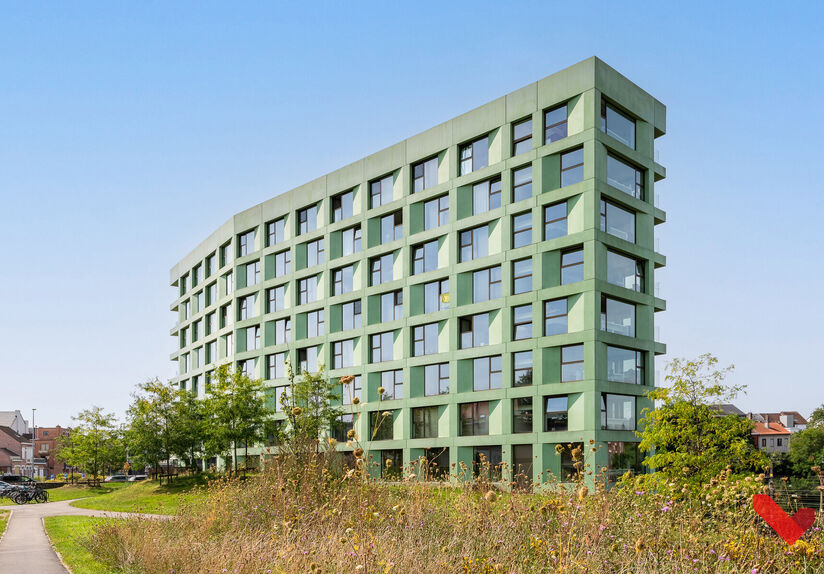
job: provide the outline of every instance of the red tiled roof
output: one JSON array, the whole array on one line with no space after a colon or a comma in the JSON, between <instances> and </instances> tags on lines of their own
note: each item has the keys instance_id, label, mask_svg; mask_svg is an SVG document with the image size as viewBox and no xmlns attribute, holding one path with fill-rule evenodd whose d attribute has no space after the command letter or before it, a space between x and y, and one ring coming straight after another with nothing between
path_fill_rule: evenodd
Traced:
<instances>
[{"instance_id":1,"label":"red tiled roof","mask_svg":"<svg viewBox=\"0 0 824 574\"><path fill-rule=\"evenodd\" d=\"M764 423L756 422L755 427L752 431L752 435L788 435L792 433L779 423L775 422L771 423L768 428Z\"/></svg>"},{"instance_id":2,"label":"red tiled roof","mask_svg":"<svg viewBox=\"0 0 824 574\"><path fill-rule=\"evenodd\" d=\"M792 415L794 420L794 425L804 425L808 424L806 418L801 415L796 411L782 411L779 413L760 413L768 422L772 423L776 423L780 424L780 415Z\"/></svg>"}]
</instances>

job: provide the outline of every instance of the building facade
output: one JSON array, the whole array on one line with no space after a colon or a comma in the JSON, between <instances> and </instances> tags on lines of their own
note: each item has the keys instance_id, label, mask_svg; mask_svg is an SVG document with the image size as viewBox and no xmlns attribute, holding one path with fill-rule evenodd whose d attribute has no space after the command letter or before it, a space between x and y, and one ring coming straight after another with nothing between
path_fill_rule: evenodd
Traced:
<instances>
[{"instance_id":1,"label":"building facade","mask_svg":"<svg viewBox=\"0 0 824 574\"><path fill-rule=\"evenodd\" d=\"M35 441L35 454L47 462L47 467L46 472L49 477L66 472L66 466L64 462L57 460L56 454L59 444L59 437L69 435L71 429L58 426L54 427L37 427L35 430L36 434Z\"/></svg>"},{"instance_id":2,"label":"building facade","mask_svg":"<svg viewBox=\"0 0 824 574\"><path fill-rule=\"evenodd\" d=\"M229 362L264 382L274 417L282 417L278 397L288 392L285 363L314 371L323 365L333 381L350 374L356 380L341 387L342 419L330 432L345 451L346 431L353 427L376 462L408 463L425 457L442 468L471 468L480 460L503 462L534 480L571 472L570 445L584 444L587 464L619 472L638 465L636 424L643 408L652 406L644 395L654 384L654 358L666 348L655 340L654 315L666 305L655 293L655 270L666 262L655 250L654 227L665 221L665 213L655 206L654 183L665 177L665 169L654 161L654 140L666 132L665 106L597 58L591 58L234 216L170 270L177 296L171 306L178 319L170 334L176 338L177 384L202 396L215 366Z\"/></svg>"}]
</instances>

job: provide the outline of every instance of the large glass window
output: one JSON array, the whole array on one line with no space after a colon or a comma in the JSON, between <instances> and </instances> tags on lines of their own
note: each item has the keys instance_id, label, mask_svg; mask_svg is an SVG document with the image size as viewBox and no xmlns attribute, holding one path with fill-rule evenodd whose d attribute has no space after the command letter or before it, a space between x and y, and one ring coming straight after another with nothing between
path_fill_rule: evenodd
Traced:
<instances>
[{"instance_id":1,"label":"large glass window","mask_svg":"<svg viewBox=\"0 0 824 574\"><path fill-rule=\"evenodd\" d=\"M561 187L572 185L583 181L584 173L584 154L583 147L561 155Z\"/></svg>"},{"instance_id":2,"label":"large glass window","mask_svg":"<svg viewBox=\"0 0 824 574\"><path fill-rule=\"evenodd\" d=\"M522 397L513 399L512 403L513 415L513 433L529 433L533 431L533 397Z\"/></svg>"},{"instance_id":3,"label":"large glass window","mask_svg":"<svg viewBox=\"0 0 824 574\"><path fill-rule=\"evenodd\" d=\"M392 281L393 279L393 271L394 257L392 253L387 254L370 259L370 271L371 285L373 286Z\"/></svg>"},{"instance_id":4,"label":"large glass window","mask_svg":"<svg viewBox=\"0 0 824 574\"><path fill-rule=\"evenodd\" d=\"M473 272L473 302L480 302L500 298L501 296L501 269L499 265L495 267L489 268Z\"/></svg>"},{"instance_id":5,"label":"large glass window","mask_svg":"<svg viewBox=\"0 0 824 574\"><path fill-rule=\"evenodd\" d=\"M502 388L502 359L500 355L477 358L473 360L473 390L477 391L498 389Z\"/></svg>"},{"instance_id":6,"label":"large glass window","mask_svg":"<svg viewBox=\"0 0 824 574\"><path fill-rule=\"evenodd\" d=\"M568 430L568 396L553 396L545 397L544 431L548 432L559 431L564 431Z\"/></svg>"},{"instance_id":7,"label":"large glass window","mask_svg":"<svg viewBox=\"0 0 824 574\"><path fill-rule=\"evenodd\" d=\"M513 386L528 386L532 384L533 362L533 351L521 351L512 354L513 366Z\"/></svg>"},{"instance_id":8,"label":"large glass window","mask_svg":"<svg viewBox=\"0 0 824 574\"><path fill-rule=\"evenodd\" d=\"M612 284L643 293L644 272L643 262L634 259L612 251L607 251L607 281Z\"/></svg>"},{"instance_id":9,"label":"large glass window","mask_svg":"<svg viewBox=\"0 0 824 574\"><path fill-rule=\"evenodd\" d=\"M342 414L333 422L331 432L332 436L339 442L344 443L348 441L348 432L354 429L354 421L355 415L352 413L345 413L347 414Z\"/></svg>"},{"instance_id":10,"label":"large glass window","mask_svg":"<svg viewBox=\"0 0 824 574\"><path fill-rule=\"evenodd\" d=\"M618 347L611 346L607 346L607 377L608 381L644 385L644 353L640 351Z\"/></svg>"},{"instance_id":11,"label":"large glass window","mask_svg":"<svg viewBox=\"0 0 824 574\"><path fill-rule=\"evenodd\" d=\"M238 299L238 320L245 320L255 316L255 295L250 295ZM196 335L194 335L192 340L196 340Z\"/></svg>"},{"instance_id":12,"label":"large glass window","mask_svg":"<svg viewBox=\"0 0 824 574\"><path fill-rule=\"evenodd\" d=\"M266 379L274 379L286 377L286 353L275 353L267 356L267 372Z\"/></svg>"},{"instance_id":13,"label":"large glass window","mask_svg":"<svg viewBox=\"0 0 824 574\"><path fill-rule=\"evenodd\" d=\"M317 213L318 209L316 204L302 209L298 210L297 214L298 226L298 234L304 234L313 231L317 228Z\"/></svg>"},{"instance_id":14,"label":"large glass window","mask_svg":"<svg viewBox=\"0 0 824 574\"><path fill-rule=\"evenodd\" d=\"M337 369L354 366L354 339L346 339L348 340L337 341L332 343L333 355L333 368Z\"/></svg>"},{"instance_id":15,"label":"large glass window","mask_svg":"<svg viewBox=\"0 0 824 574\"><path fill-rule=\"evenodd\" d=\"M584 370L584 344L568 346L561 348L561 382L571 382L583 380L585 375Z\"/></svg>"},{"instance_id":16,"label":"large glass window","mask_svg":"<svg viewBox=\"0 0 824 574\"><path fill-rule=\"evenodd\" d=\"M349 383L342 385L341 401L343 405L349 405L353 404L353 399L356 398L360 401L362 400L362 380L360 375L355 375L353 379Z\"/></svg>"},{"instance_id":17,"label":"large glass window","mask_svg":"<svg viewBox=\"0 0 824 574\"><path fill-rule=\"evenodd\" d=\"M384 392L381 398L383 400L390 400L401 399L404 397L403 390L403 371L399 369L395 370L381 372L381 385L384 389Z\"/></svg>"},{"instance_id":18,"label":"large glass window","mask_svg":"<svg viewBox=\"0 0 824 574\"><path fill-rule=\"evenodd\" d=\"M513 202L517 202L532 197L532 166L530 165L519 169L513 170Z\"/></svg>"},{"instance_id":19,"label":"large glass window","mask_svg":"<svg viewBox=\"0 0 824 574\"><path fill-rule=\"evenodd\" d=\"M449 308L449 283L448 278L427 283L424 286L424 313L431 313Z\"/></svg>"},{"instance_id":20,"label":"large glass window","mask_svg":"<svg viewBox=\"0 0 824 574\"><path fill-rule=\"evenodd\" d=\"M601 104L601 130L607 134L635 150L635 140L636 136L635 125L635 121L619 111L602 99Z\"/></svg>"},{"instance_id":21,"label":"large glass window","mask_svg":"<svg viewBox=\"0 0 824 574\"><path fill-rule=\"evenodd\" d=\"M438 352L438 323L430 323L430 324L415 326L412 328L413 342L413 356L421 356L430 354L434 354Z\"/></svg>"},{"instance_id":22,"label":"large glass window","mask_svg":"<svg viewBox=\"0 0 824 574\"><path fill-rule=\"evenodd\" d=\"M477 402L461 404L460 409L461 436L468 436L489 435L489 401L482 402Z\"/></svg>"},{"instance_id":23,"label":"large glass window","mask_svg":"<svg viewBox=\"0 0 824 574\"><path fill-rule=\"evenodd\" d=\"M531 303L526 305L516 306L512 308L513 334L513 340L518 340L527 339L532 337L532 307Z\"/></svg>"},{"instance_id":24,"label":"large glass window","mask_svg":"<svg viewBox=\"0 0 824 574\"><path fill-rule=\"evenodd\" d=\"M306 314L307 318L307 338L321 336L325 333L324 312L323 308L315 311L309 312Z\"/></svg>"},{"instance_id":25,"label":"large glass window","mask_svg":"<svg viewBox=\"0 0 824 574\"><path fill-rule=\"evenodd\" d=\"M635 418L636 400L636 396L631 396L612 394L601 394L601 425L602 429L611 430L629 430L634 431L636 428Z\"/></svg>"},{"instance_id":26,"label":"large glass window","mask_svg":"<svg viewBox=\"0 0 824 574\"><path fill-rule=\"evenodd\" d=\"M361 227L359 225L343 230L342 233L342 256L350 255L361 251L362 235Z\"/></svg>"},{"instance_id":27,"label":"large glass window","mask_svg":"<svg viewBox=\"0 0 824 574\"><path fill-rule=\"evenodd\" d=\"M528 245L532 243L532 215L531 211L512 216L512 244L513 248L516 248Z\"/></svg>"},{"instance_id":28,"label":"large glass window","mask_svg":"<svg viewBox=\"0 0 824 574\"><path fill-rule=\"evenodd\" d=\"M399 210L382 217L380 221L381 229L381 244L385 244L403 237L402 212Z\"/></svg>"},{"instance_id":29,"label":"large glass window","mask_svg":"<svg viewBox=\"0 0 824 574\"><path fill-rule=\"evenodd\" d=\"M285 285L279 285L281 286L274 287L267 290L267 312L271 313L283 310L285 307Z\"/></svg>"},{"instance_id":30,"label":"large glass window","mask_svg":"<svg viewBox=\"0 0 824 574\"><path fill-rule=\"evenodd\" d=\"M411 409L412 419L412 438L436 438L438 435L438 406L431 406L429 407L420 407Z\"/></svg>"},{"instance_id":31,"label":"large glass window","mask_svg":"<svg viewBox=\"0 0 824 574\"><path fill-rule=\"evenodd\" d=\"M532 290L532 259L529 258L518 260L513 262L513 294L516 294L528 292Z\"/></svg>"},{"instance_id":32,"label":"large glass window","mask_svg":"<svg viewBox=\"0 0 824 574\"><path fill-rule=\"evenodd\" d=\"M607 183L612 186L638 199L644 200L644 172L641 170L609 154L607 160Z\"/></svg>"},{"instance_id":33,"label":"large glass window","mask_svg":"<svg viewBox=\"0 0 824 574\"><path fill-rule=\"evenodd\" d=\"M356 300L342 304L342 330L361 329L361 300Z\"/></svg>"},{"instance_id":34,"label":"large glass window","mask_svg":"<svg viewBox=\"0 0 824 574\"><path fill-rule=\"evenodd\" d=\"M544 115L545 137L545 143L547 144L567 137L568 128L567 123L568 116L567 105L563 105L547 110Z\"/></svg>"},{"instance_id":35,"label":"large glass window","mask_svg":"<svg viewBox=\"0 0 824 574\"><path fill-rule=\"evenodd\" d=\"M298 349L298 373L309 372L313 373L318 371L318 347L309 347L301 349Z\"/></svg>"},{"instance_id":36,"label":"large glass window","mask_svg":"<svg viewBox=\"0 0 824 574\"><path fill-rule=\"evenodd\" d=\"M489 255L489 229L487 224L473 229L465 230L460 232L460 262L465 262Z\"/></svg>"},{"instance_id":37,"label":"large glass window","mask_svg":"<svg viewBox=\"0 0 824 574\"><path fill-rule=\"evenodd\" d=\"M513 155L518 155L532 149L532 119L528 118L513 125Z\"/></svg>"},{"instance_id":38,"label":"large glass window","mask_svg":"<svg viewBox=\"0 0 824 574\"><path fill-rule=\"evenodd\" d=\"M548 336L560 334L564 334L568 332L568 303L566 298L553 300L544 302L544 335Z\"/></svg>"},{"instance_id":39,"label":"large glass window","mask_svg":"<svg viewBox=\"0 0 824 574\"><path fill-rule=\"evenodd\" d=\"M609 460L608 464L609 466L610 475L617 477L623 475L628 469L637 474L641 472L643 468L642 463L644 456L638 447L639 443L621 442L607 442L607 449Z\"/></svg>"},{"instance_id":40,"label":"large glass window","mask_svg":"<svg viewBox=\"0 0 824 574\"><path fill-rule=\"evenodd\" d=\"M424 202L424 230L430 230L449 223L449 197L446 195Z\"/></svg>"},{"instance_id":41,"label":"large glass window","mask_svg":"<svg viewBox=\"0 0 824 574\"><path fill-rule=\"evenodd\" d=\"M449 393L449 363L439 363L441 364L426 365L424 368L424 396L435 396Z\"/></svg>"},{"instance_id":42,"label":"large glass window","mask_svg":"<svg viewBox=\"0 0 824 574\"><path fill-rule=\"evenodd\" d=\"M289 405L291 397L291 387L287 386L280 386L278 387L271 388L271 406L273 411L277 413L285 411L284 407Z\"/></svg>"},{"instance_id":43,"label":"large glass window","mask_svg":"<svg viewBox=\"0 0 824 574\"><path fill-rule=\"evenodd\" d=\"M313 276L298 280L298 304L305 304L316 301L318 299L317 292L318 276Z\"/></svg>"},{"instance_id":44,"label":"large glass window","mask_svg":"<svg viewBox=\"0 0 824 574\"><path fill-rule=\"evenodd\" d=\"M501 179L498 177L493 179L477 183L473 187L473 216L482 213L501 207Z\"/></svg>"},{"instance_id":45,"label":"large glass window","mask_svg":"<svg viewBox=\"0 0 824 574\"><path fill-rule=\"evenodd\" d=\"M380 362L384 362L393 360L394 332L390 331L386 332L370 335L371 361L375 363Z\"/></svg>"},{"instance_id":46,"label":"large glass window","mask_svg":"<svg viewBox=\"0 0 824 574\"><path fill-rule=\"evenodd\" d=\"M488 157L489 139L487 135L470 143L461 146L460 153L460 175L464 175L480 169L488 165Z\"/></svg>"},{"instance_id":47,"label":"large glass window","mask_svg":"<svg viewBox=\"0 0 824 574\"><path fill-rule=\"evenodd\" d=\"M275 277L281 277L285 275L290 273L290 269L291 257L289 250L275 254Z\"/></svg>"},{"instance_id":48,"label":"large glass window","mask_svg":"<svg viewBox=\"0 0 824 574\"><path fill-rule=\"evenodd\" d=\"M425 243L416 245L412 247L412 270L413 274L418 274L438 269L438 240L436 239Z\"/></svg>"},{"instance_id":49,"label":"large glass window","mask_svg":"<svg viewBox=\"0 0 824 574\"><path fill-rule=\"evenodd\" d=\"M333 222L339 222L353 215L354 195L354 191L349 191L333 196L332 199L332 218Z\"/></svg>"},{"instance_id":50,"label":"large glass window","mask_svg":"<svg viewBox=\"0 0 824 574\"><path fill-rule=\"evenodd\" d=\"M403 295L402 290L397 290L392 292L381 294L381 321L386 322L400 320L403 315Z\"/></svg>"},{"instance_id":51,"label":"large glass window","mask_svg":"<svg viewBox=\"0 0 824 574\"><path fill-rule=\"evenodd\" d=\"M377 441L384 440L393 440L394 436L393 427L394 411L375 411L370 413L370 435L372 439Z\"/></svg>"},{"instance_id":52,"label":"large glass window","mask_svg":"<svg viewBox=\"0 0 824 574\"><path fill-rule=\"evenodd\" d=\"M255 285L260 282L260 264L259 260L246 265L246 286L250 286Z\"/></svg>"},{"instance_id":53,"label":"large glass window","mask_svg":"<svg viewBox=\"0 0 824 574\"><path fill-rule=\"evenodd\" d=\"M459 318L460 349L464 349L489 345L489 313L483 313Z\"/></svg>"},{"instance_id":54,"label":"large glass window","mask_svg":"<svg viewBox=\"0 0 824 574\"><path fill-rule=\"evenodd\" d=\"M370 183L370 204L372 208L375 208L393 201L393 190L394 176L390 174L379 180L374 181Z\"/></svg>"},{"instance_id":55,"label":"large glass window","mask_svg":"<svg viewBox=\"0 0 824 574\"><path fill-rule=\"evenodd\" d=\"M345 267L333 270L332 275L332 291L333 295L340 295L353 291L354 266L350 265Z\"/></svg>"},{"instance_id":56,"label":"large glass window","mask_svg":"<svg viewBox=\"0 0 824 574\"><path fill-rule=\"evenodd\" d=\"M324 244L323 239L319 239L306 244L307 254L307 267L311 267L320 264L324 263Z\"/></svg>"},{"instance_id":57,"label":"large glass window","mask_svg":"<svg viewBox=\"0 0 824 574\"><path fill-rule=\"evenodd\" d=\"M635 305L604 296L602 296L601 309L601 329L609 332L634 337L635 335Z\"/></svg>"},{"instance_id":58,"label":"large glass window","mask_svg":"<svg viewBox=\"0 0 824 574\"><path fill-rule=\"evenodd\" d=\"M479 446L473 447L473 476L480 477L488 481L498 481L501 479L502 461L502 448L499 444L494 446Z\"/></svg>"},{"instance_id":59,"label":"large glass window","mask_svg":"<svg viewBox=\"0 0 824 574\"><path fill-rule=\"evenodd\" d=\"M249 254L255 251L254 241L255 243L255 231L252 230L245 233L238 235L238 256L241 257ZM193 278L193 286L198 283L198 278L196 274Z\"/></svg>"},{"instance_id":60,"label":"large glass window","mask_svg":"<svg viewBox=\"0 0 824 574\"><path fill-rule=\"evenodd\" d=\"M434 157L416 164L412 167L413 181L413 188L412 192L416 193L438 184L438 158Z\"/></svg>"},{"instance_id":61,"label":"large glass window","mask_svg":"<svg viewBox=\"0 0 824 574\"><path fill-rule=\"evenodd\" d=\"M260 339L261 331L260 326L255 326L246 328L246 351L255 350L260 349Z\"/></svg>"},{"instance_id":62,"label":"large glass window","mask_svg":"<svg viewBox=\"0 0 824 574\"><path fill-rule=\"evenodd\" d=\"M289 343L291 339L291 322L289 318L275 320L275 344L277 345Z\"/></svg>"},{"instance_id":63,"label":"large glass window","mask_svg":"<svg viewBox=\"0 0 824 574\"><path fill-rule=\"evenodd\" d=\"M557 204L551 205L544 208L544 239L548 240L564 236L568 234L567 221L567 203L563 202Z\"/></svg>"},{"instance_id":64,"label":"large glass window","mask_svg":"<svg viewBox=\"0 0 824 574\"><path fill-rule=\"evenodd\" d=\"M584 277L584 252L582 248L578 250L562 253L561 260L561 284L563 285L583 281Z\"/></svg>"},{"instance_id":65,"label":"large glass window","mask_svg":"<svg viewBox=\"0 0 824 574\"><path fill-rule=\"evenodd\" d=\"M602 231L625 240L635 243L635 214L606 201L601 200L601 210L600 227Z\"/></svg>"}]
</instances>

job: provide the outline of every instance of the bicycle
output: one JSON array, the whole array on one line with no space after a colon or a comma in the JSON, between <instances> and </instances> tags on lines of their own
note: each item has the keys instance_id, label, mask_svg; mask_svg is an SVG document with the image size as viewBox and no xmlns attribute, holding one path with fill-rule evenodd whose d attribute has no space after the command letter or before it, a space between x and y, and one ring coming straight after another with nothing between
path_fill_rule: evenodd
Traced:
<instances>
[{"instance_id":1,"label":"bicycle","mask_svg":"<svg viewBox=\"0 0 824 574\"><path fill-rule=\"evenodd\" d=\"M44 503L48 501L48 494L43 490L39 488L30 489L24 488L11 493L10 499L18 505L26 504L33 500L37 503Z\"/></svg>"}]
</instances>

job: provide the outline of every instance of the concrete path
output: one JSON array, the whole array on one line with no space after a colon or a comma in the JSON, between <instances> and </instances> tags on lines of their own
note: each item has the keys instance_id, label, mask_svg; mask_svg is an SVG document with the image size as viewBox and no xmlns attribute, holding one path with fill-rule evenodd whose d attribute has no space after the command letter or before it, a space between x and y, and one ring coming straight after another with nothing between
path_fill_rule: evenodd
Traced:
<instances>
[{"instance_id":1,"label":"concrete path","mask_svg":"<svg viewBox=\"0 0 824 574\"><path fill-rule=\"evenodd\" d=\"M171 516L92 510L72 507L70 500L50 503L4 506L0 506L0 510L8 510L12 511L5 533L0 541L0 573L9 574L31 572L41 574L67 574L68 572L55 553L45 532L43 518L49 516L89 516L115 518L128 518L133 517L163 519L169 519Z\"/></svg>"}]
</instances>

